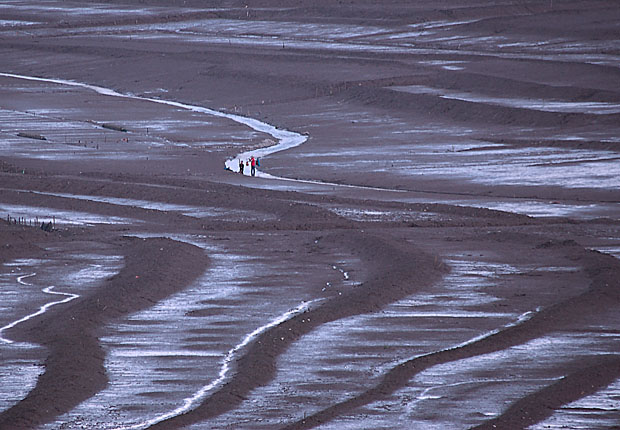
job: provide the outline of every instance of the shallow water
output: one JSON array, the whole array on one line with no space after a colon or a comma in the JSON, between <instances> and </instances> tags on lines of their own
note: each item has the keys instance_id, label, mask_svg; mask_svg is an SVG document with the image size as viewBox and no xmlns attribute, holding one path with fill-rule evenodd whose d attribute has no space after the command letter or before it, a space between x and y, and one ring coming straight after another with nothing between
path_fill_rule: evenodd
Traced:
<instances>
[{"instance_id":1,"label":"shallow water","mask_svg":"<svg viewBox=\"0 0 620 430\"><path fill-rule=\"evenodd\" d=\"M296 153L296 160L302 159L304 163L319 174L323 171L346 170L353 172L362 169L372 173L387 174L391 176L415 177L460 178L488 185L552 185L564 187L620 188L620 165L612 152L555 148L514 148L471 139L474 129L456 129L451 131L452 138L448 141L429 144L394 143L379 150L346 146L335 152ZM277 128L263 122L233 114L222 113L201 107L162 100L132 96L95 86L62 80L36 78L4 74L4 76L91 89L101 94L155 103L228 119L244 124L254 131L269 134L279 143L271 147L247 152L227 161L226 166L237 172L239 159L247 159L251 156L262 157L293 148L305 142L306 136ZM615 207L606 208L610 204L586 205L572 205L549 203L538 201L499 201L473 205L517 212L535 216L578 216L605 211L613 215L618 212ZM403 129L407 125L388 117L383 118L357 113L348 113L356 123L356 129L365 124L377 131L377 126L386 129L381 133L393 133L407 140L407 135L413 135L417 140L449 132L442 125ZM138 153L113 153L78 147L68 156L134 158ZM27 150L28 155L53 159L66 157L67 149L50 147L41 152L40 143L31 143L32 148ZM271 184L268 188L296 189L294 181L288 184ZM264 173L259 170L256 176L277 179L273 175ZM343 186L326 182L326 186L339 187ZM351 161L343 164L343 157ZM326 114L327 120L333 113ZM572 139L584 137L572 136ZM300 187L307 187L299 182Z\"/></svg>"},{"instance_id":2,"label":"shallow water","mask_svg":"<svg viewBox=\"0 0 620 430\"><path fill-rule=\"evenodd\" d=\"M87 291L97 286L101 281L117 272L121 264L121 260L118 256L93 253L84 253L82 249L65 249L54 257L45 260L25 259L14 260L4 265L3 272L0 276L0 377L2 381L0 385L0 411L6 410L27 395L35 385L39 376L45 370L44 363L47 352L37 345L23 342L14 342L11 338L11 328L18 326L21 322L34 318L56 306L62 306Z\"/></svg>"},{"instance_id":3,"label":"shallow water","mask_svg":"<svg viewBox=\"0 0 620 430\"><path fill-rule=\"evenodd\" d=\"M388 88L393 90L415 94L424 94L435 95L442 98L458 100L476 103L481 103L514 108L535 110L549 112L578 113L600 115L604 115L620 113L620 104L607 102L583 102L522 98L497 97L472 93L455 91L446 89L428 87L420 85L412 85L408 86L393 86Z\"/></svg>"},{"instance_id":4,"label":"shallow water","mask_svg":"<svg viewBox=\"0 0 620 430\"><path fill-rule=\"evenodd\" d=\"M432 429L456 428L465 429L477 425L502 413L507 406L523 397L559 380L565 375L560 369L579 357L598 353L605 354L612 352L620 334L616 334L615 339L602 339L591 333L570 334L558 333L498 352L435 366L416 375L407 387L392 394L386 399L368 405L350 416L342 417L320 427L322 429L353 429L360 419L373 428L390 428L408 426ZM611 428L614 422L609 409L616 389L612 387L584 401L576 402L569 407L571 411L532 428L544 428L551 423L561 428ZM587 412L577 410L578 405L592 404L598 402L608 408L593 409ZM586 427L575 426L577 419ZM502 368L501 376L492 370Z\"/></svg>"},{"instance_id":5,"label":"shallow water","mask_svg":"<svg viewBox=\"0 0 620 430\"><path fill-rule=\"evenodd\" d=\"M200 106L156 98L144 97L121 93L109 88L66 80L34 77L0 72L0 76L38 82L49 83L92 90L101 95L133 100L148 102L221 118L225 118L246 126L252 130L270 135L278 142L274 145L239 154L236 158L227 160L224 166L235 172L239 172L239 159L247 160L252 156L260 158L271 154L293 148L302 144L307 140L306 136L290 131L281 129L265 122L249 117L236 114L223 112ZM136 156L121 153L120 158ZM61 155L55 154L50 156L55 159ZM104 155L109 158L109 152ZM42 155L30 155L36 157Z\"/></svg>"},{"instance_id":6,"label":"shallow water","mask_svg":"<svg viewBox=\"0 0 620 430\"><path fill-rule=\"evenodd\" d=\"M287 318L309 304L303 300L304 294L290 294L290 300L283 300L280 288L297 288L303 278L316 269L316 262L308 262L306 266L293 268L285 262L230 251L219 247L203 236L172 237L204 248L208 253L211 263L207 272L191 286L146 310L131 315L109 327L110 334L100 339L107 354L105 365L111 381L107 388L42 429L55 429L61 424L105 429L132 428L138 429L193 408L228 378L234 368L234 357L243 352L243 348L263 330ZM337 288L337 279L345 279L346 263L339 262L327 273L328 289Z\"/></svg>"},{"instance_id":7,"label":"shallow water","mask_svg":"<svg viewBox=\"0 0 620 430\"><path fill-rule=\"evenodd\" d=\"M535 425L528 427L528 430L559 429L564 429L568 428L577 429L613 429L617 428L618 420L618 410L620 410L620 380L616 380L614 383L592 395L588 396L566 405L558 410L549 418Z\"/></svg>"},{"instance_id":8,"label":"shallow water","mask_svg":"<svg viewBox=\"0 0 620 430\"><path fill-rule=\"evenodd\" d=\"M194 206L154 201L104 196L80 195L65 193L58 193L34 191L29 191L34 193L60 197L106 203L122 206L138 207L148 210L152 210L178 212L184 215L196 218L220 218L224 220L237 219L245 221L249 221L253 220L260 221L275 219L275 216L251 210L223 209L224 208Z\"/></svg>"},{"instance_id":9,"label":"shallow water","mask_svg":"<svg viewBox=\"0 0 620 430\"><path fill-rule=\"evenodd\" d=\"M100 215L86 212L65 210L39 206L13 205L0 202L0 213L15 219L24 218L27 224L32 223L33 227L43 222L53 222L56 226L77 225L117 224L137 224L141 222L140 220L116 216Z\"/></svg>"},{"instance_id":10,"label":"shallow water","mask_svg":"<svg viewBox=\"0 0 620 430\"><path fill-rule=\"evenodd\" d=\"M378 381L385 372L412 355L424 354L458 345L487 332L479 324L490 330L519 320L519 315L502 312L481 310L483 306L494 302L496 298L485 293L484 288L495 285L503 276L515 275L526 269L503 264L476 261L454 256L446 262L454 269L432 293L419 293L387 306L381 312L347 318L323 325L305 336L289 348L278 360L278 372L275 380L266 386L259 388L236 410L204 423L191 425L191 429L223 428L231 423L238 429L275 428L288 422L300 419L368 388ZM401 413L392 413L387 409L383 419L365 411L353 419L354 427L345 427L348 418L338 419L332 423L324 424L319 428L359 428L359 423L363 420L365 428L395 428L403 424Z\"/></svg>"},{"instance_id":11,"label":"shallow water","mask_svg":"<svg viewBox=\"0 0 620 430\"><path fill-rule=\"evenodd\" d=\"M498 198L480 201L470 200L437 200L438 203L453 204L464 206L483 208L521 214L536 217L570 217L582 219L593 219L602 217L606 217L614 220L620 219L620 209L618 203L611 202L609 203L601 202L586 204L566 204L556 201L552 201L521 199L506 199Z\"/></svg>"},{"instance_id":12,"label":"shallow water","mask_svg":"<svg viewBox=\"0 0 620 430\"><path fill-rule=\"evenodd\" d=\"M617 244L615 245L597 246L597 247L593 249L597 250L597 251L611 255L617 258L620 258L620 245Z\"/></svg>"},{"instance_id":13,"label":"shallow water","mask_svg":"<svg viewBox=\"0 0 620 430\"><path fill-rule=\"evenodd\" d=\"M316 153L304 154L304 162L322 171L332 171L343 170L353 173L360 171L415 178L464 179L476 183L492 185L556 186L566 188L578 188L613 189L620 188L620 160L615 152L556 148L512 148L480 142L476 146L473 142L464 144L438 143L428 150L422 146L411 145L406 149L395 144L388 147L351 149L345 152L346 163L337 158L337 153ZM494 145L498 149L490 149Z\"/></svg>"}]
</instances>

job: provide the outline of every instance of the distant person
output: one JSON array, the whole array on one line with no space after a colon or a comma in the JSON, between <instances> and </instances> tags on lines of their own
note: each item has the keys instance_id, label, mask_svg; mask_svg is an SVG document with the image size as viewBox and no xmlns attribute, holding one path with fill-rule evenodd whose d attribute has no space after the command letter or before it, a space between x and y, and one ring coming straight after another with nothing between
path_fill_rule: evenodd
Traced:
<instances>
[{"instance_id":1,"label":"distant person","mask_svg":"<svg viewBox=\"0 0 620 430\"><path fill-rule=\"evenodd\" d=\"M239 162L239 173L243 175L244 173L244 164L243 160L240 159Z\"/></svg>"},{"instance_id":2,"label":"distant person","mask_svg":"<svg viewBox=\"0 0 620 430\"><path fill-rule=\"evenodd\" d=\"M257 156L256 161L256 167L260 167L260 160Z\"/></svg>"},{"instance_id":3,"label":"distant person","mask_svg":"<svg viewBox=\"0 0 620 430\"><path fill-rule=\"evenodd\" d=\"M250 160L251 166L251 176L255 176L256 166L256 160L253 155Z\"/></svg>"}]
</instances>

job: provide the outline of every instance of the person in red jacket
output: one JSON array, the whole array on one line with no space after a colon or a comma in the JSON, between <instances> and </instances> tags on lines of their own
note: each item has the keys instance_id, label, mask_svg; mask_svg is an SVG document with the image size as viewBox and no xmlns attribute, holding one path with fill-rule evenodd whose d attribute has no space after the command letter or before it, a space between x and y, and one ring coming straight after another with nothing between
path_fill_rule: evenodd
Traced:
<instances>
[{"instance_id":1,"label":"person in red jacket","mask_svg":"<svg viewBox=\"0 0 620 430\"><path fill-rule=\"evenodd\" d=\"M251 166L251 176L255 176L256 166L256 160L253 155L250 160Z\"/></svg>"}]
</instances>

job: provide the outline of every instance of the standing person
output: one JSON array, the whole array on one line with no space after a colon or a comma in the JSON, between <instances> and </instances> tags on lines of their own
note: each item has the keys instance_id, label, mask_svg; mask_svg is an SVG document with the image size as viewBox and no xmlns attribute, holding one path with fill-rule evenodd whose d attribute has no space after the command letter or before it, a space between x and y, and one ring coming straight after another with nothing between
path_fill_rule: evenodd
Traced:
<instances>
[{"instance_id":1,"label":"standing person","mask_svg":"<svg viewBox=\"0 0 620 430\"><path fill-rule=\"evenodd\" d=\"M256 166L256 160L253 155L250 160L251 164L251 176L255 176Z\"/></svg>"},{"instance_id":2,"label":"standing person","mask_svg":"<svg viewBox=\"0 0 620 430\"><path fill-rule=\"evenodd\" d=\"M239 173L243 175L244 173L244 164L243 160L240 159L239 162Z\"/></svg>"}]
</instances>

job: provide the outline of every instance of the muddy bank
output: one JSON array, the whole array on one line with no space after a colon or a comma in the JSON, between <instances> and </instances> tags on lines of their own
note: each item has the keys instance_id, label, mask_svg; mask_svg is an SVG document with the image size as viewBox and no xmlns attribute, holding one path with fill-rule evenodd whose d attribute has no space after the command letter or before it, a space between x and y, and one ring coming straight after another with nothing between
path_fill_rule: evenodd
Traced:
<instances>
[{"instance_id":1,"label":"muddy bank","mask_svg":"<svg viewBox=\"0 0 620 430\"><path fill-rule=\"evenodd\" d=\"M436 281L445 269L437 256L429 255L420 250L368 234L353 231L349 233L330 233L317 239L317 247L327 247L345 250L359 256L368 269L368 278L361 284L343 294L339 293L313 305L308 309L271 329L256 339L245 354L236 363L236 372L233 378L192 411L159 423L148 428L176 428L212 418L235 408L255 388L266 384L275 376L277 357L299 338L324 324L350 316L376 311L388 304L398 300Z\"/></svg>"},{"instance_id":2,"label":"muddy bank","mask_svg":"<svg viewBox=\"0 0 620 430\"><path fill-rule=\"evenodd\" d=\"M612 1L523 4L518 2L382 2L287 4L270 0L253 5L194 1L98 3L34 2L6 6L0 28L4 73L0 81L0 207L12 217L53 216L58 222L55 232L0 224L0 318L3 336L46 347L38 349L0 343L0 371L8 381L1 395L0 422L12 428L205 428L344 428L352 422L371 428L460 428L547 425L613 428L613 411L579 406L617 400L619 210L617 5ZM276 133L304 137L301 145L261 158L261 170L287 180L245 177L223 169L226 158L274 143ZM70 300L35 314L52 300L42 289L54 285Z\"/></svg>"},{"instance_id":3,"label":"muddy bank","mask_svg":"<svg viewBox=\"0 0 620 430\"><path fill-rule=\"evenodd\" d=\"M125 258L125 266L119 273L106 281L102 289L89 296L79 298L69 305L53 309L33 321L25 321L7 334L16 341L37 343L46 347L49 352L45 364L45 371L40 377L35 388L16 405L0 414L0 425L10 428L32 428L50 421L59 415L66 412L105 387L107 381L104 363L105 355L100 346L98 338L105 324L124 315L149 307L154 303L183 288L203 272L208 260L202 249L166 239L150 239L128 238L117 244Z\"/></svg>"},{"instance_id":4,"label":"muddy bank","mask_svg":"<svg viewBox=\"0 0 620 430\"><path fill-rule=\"evenodd\" d=\"M523 321L463 345L412 359L392 368L379 384L364 393L283 428L290 429L314 428L367 404L381 399L408 384L416 374L439 364L506 349L552 332L569 329L587 323L592 313L620 307L620 285L617 279L620 274L620 264L615 258L595 252L584 250L570 241L566 244L549 242L539 245L543 247L553 247L567 253L570 259L582 263L592 282L587 292L532 313ZM615 355L603 357L594 356L575 365L577 369L558 382L530 395L513 405L501 416L476 427L482 429L504 426L511 428L523 428L539 422L552 415L554 409L604 388L620 377L620 362ZM583 385L587 380L587 389Z\"/></svg>"}]
</instances>

